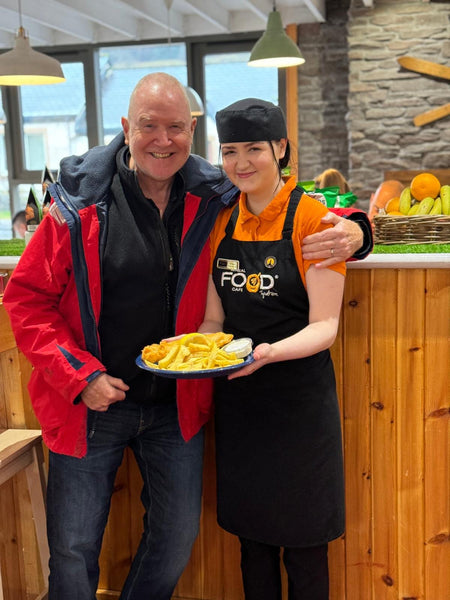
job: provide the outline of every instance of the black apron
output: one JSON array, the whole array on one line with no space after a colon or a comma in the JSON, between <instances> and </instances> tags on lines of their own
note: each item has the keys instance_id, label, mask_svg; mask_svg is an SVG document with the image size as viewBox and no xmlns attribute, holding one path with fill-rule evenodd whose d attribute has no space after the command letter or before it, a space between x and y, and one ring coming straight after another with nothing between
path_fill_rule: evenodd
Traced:
<instances>
[{"instance_id":1,"label":"black apron","mask_svg":"<svg viewBox=\"0 0 450 600\"><path fill-rule=\"evenodd\" d=\"M344 529L344 497L341 428L332 361L328 350L309 357L266 365L251 375L230 381L225 378L216 379L216 443L218 510L218 522L227 531L249 539L278 546L303 547L323 544L341 535ZM292 240L293 221L301 194L297 189L292 192L281 241L237 241L232 238L240 207L235 208L226 229L226 234L218 248L213 267L213 278L225 312L224 331L233 333L235 337L252 337L255 346L262 342L272 343L293 334L308 325L308 298L297 267Z\"/></svg>"}]
</instances>

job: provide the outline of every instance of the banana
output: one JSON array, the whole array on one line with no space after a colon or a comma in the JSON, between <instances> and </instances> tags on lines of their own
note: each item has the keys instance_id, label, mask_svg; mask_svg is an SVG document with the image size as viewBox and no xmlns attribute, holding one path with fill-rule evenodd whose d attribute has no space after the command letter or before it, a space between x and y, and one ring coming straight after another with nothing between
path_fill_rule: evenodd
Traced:
<instances>
[{"instance_id":1,"label":"banana","mask_svg":"<svg viewBox=\"0 0 450 600\"><path fill-rule=\"evenodd\" d=\"M435 199L434 204L430 212L428 213L431 215L438 215L442 214L442 202L440 197L439 196Z\"/></svg>"},{"instance_id":2,"label":"banana","mask_svg":"<svg viewBox=\"0 0 450 600\"><path fill-rule=\"evenodd\" d=\"M420 203L419 202L417 203L412 205L409 211L408 212L408 216L416 215L420 207Z\"/></svg>"},{"instance_id":3,"label":"banana","mask_svg":"<svg viewBox=\"0 0 450 600\"><path fill-rule=\"evenodd\" d=\"M411 207L411 194L410 187L405 187L402 191L400 195L399 207L399 211L404 214L407 215Z\"/></svg>"},{"instance_id":4,"label":"banana","mask_svg":"<svg viewBox=\"0 0 450 600\"><path fill-rule=\"evenodd\" d=\"M425 198L420 202L419 207L419 208L416 214L419 215L424 215L429 214L434 204L434 200L435 199L430 196Z\"/></svg>"},{"instance_id":5,"label":"banana","mask_svg":"<svg viewBox=\"0 0 450 600\"><path fill-rule=\"evenodd\" d=\"M441 186L440 194L442 205L442 214L449 215L450 213L450 185L445 185Z\"/></svg>"}]
</instances>

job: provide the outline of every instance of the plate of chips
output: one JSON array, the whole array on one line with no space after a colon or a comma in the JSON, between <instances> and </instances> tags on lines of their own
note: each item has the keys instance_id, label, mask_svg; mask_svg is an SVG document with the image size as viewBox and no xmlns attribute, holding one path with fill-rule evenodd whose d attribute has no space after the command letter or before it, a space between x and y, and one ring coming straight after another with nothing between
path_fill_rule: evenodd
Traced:
<instances>
[{"instance_id":1,"label":"plate of chips","mask_svg":"<svg viewBox=\"0 0 450 600\"><path fill-rule=\"evenodd\" d=\"M235 344L237 340L233 340L233 335L221 332L211 334L191 333L173 340L163 340L158 344L154 344L144 347L141 354L135 361L138 367L163 377L185 379L197 379L224 376L245 366L253 361L251 340L247 338L241 346L243 350L239 352L228 352L224 349L231 341Z\"/></svg>"}]
</instances>

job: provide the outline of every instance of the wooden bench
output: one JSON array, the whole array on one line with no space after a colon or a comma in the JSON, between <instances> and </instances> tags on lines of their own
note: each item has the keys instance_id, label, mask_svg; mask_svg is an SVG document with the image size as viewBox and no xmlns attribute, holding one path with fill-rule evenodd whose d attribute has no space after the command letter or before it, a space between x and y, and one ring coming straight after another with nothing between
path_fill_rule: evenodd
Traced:
<instances>
[{"instance_id":1,"label":"wooden bench","mask_svg":"<svg viewBox=\"0 0 450 600\"><path fill-rule=\"evenodd\" d=\"M46 515L45 504L46 480L42 447L42 439L40 430L7 429L0 432L0 486L21 471L25 471L31 503L33 517L43 577L45 582L48 582L49 568L48 564L49 558L46 530ZM0 571L0 600L4 600L4 593L2 584L1 569ZM36 600L44 600L47 596L47 589L45 589Z\"/></svg>"}]
</instances>

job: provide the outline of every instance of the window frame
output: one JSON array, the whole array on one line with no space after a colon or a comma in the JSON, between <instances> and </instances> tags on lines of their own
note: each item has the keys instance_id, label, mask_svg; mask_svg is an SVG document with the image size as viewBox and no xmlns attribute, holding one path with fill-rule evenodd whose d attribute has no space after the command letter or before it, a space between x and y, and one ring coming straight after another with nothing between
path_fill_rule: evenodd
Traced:
<instances>
[{"instance_id":1,"label":"window frame","mask_svg":"<svg viewBox=\"0 0 450 600\"><path fill-rule=\"evenodd\" d=\"M88 148L103 144L103 127L101 89L98 54L100 49L108 46L123 47L130 45L154 45L167 43L167 38L157 40L138 40L120 43L114 42L97 44L42 48L41 51L55 58L61 62L79 62L83 64L86 105L86 113ZM18 185L23 184L35 184L40 182L42 170L30 170L25 168L25 160L22 113L19 90L14 86L2 86L3 107L7 120L5 127L5 141L11 216L19 209ZM172 39L172 41L186 44L187 78L188 85L194 88L203 100L205 98L203 60L206 54L230 53L250 50L263 32L250 32L239 34ZM199 116L193 143L192 152L204 156L206 152L206 124L203 118ZM278 83L280 103L285 104L284 83L285 77L283 69L279 69Z\"/></svg>"}]
</instances>

